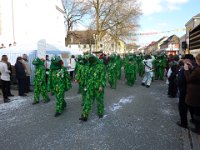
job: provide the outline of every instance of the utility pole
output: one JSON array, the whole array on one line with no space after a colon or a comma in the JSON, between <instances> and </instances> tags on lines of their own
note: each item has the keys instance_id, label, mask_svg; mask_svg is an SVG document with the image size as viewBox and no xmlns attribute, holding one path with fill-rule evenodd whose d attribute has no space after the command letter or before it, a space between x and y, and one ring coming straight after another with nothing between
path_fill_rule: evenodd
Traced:
<instances>
[{"instance_id":1,"label":"utility pole","mask_svg":"<svg viewBox=\"0 0 200 150\"><path fill-rule=\"evenodd\" d=\"M13 37L13 43L16 42L15 39L15 32L14 19L14 7L13 0L11 1L12 13L12 23Z\"/></svg>"}]
</instances>

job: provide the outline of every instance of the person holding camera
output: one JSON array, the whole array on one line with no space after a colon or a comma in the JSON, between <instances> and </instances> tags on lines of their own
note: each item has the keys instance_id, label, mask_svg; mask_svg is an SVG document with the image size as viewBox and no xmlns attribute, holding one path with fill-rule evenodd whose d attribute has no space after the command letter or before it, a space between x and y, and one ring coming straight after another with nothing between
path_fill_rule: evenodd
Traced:
<instances>
[{"instance_id":1,"label":"person holding camera","mask_svg":"<svg viewBox=\"0 0 200 150\"><path fill-rule=\"evenodd\" d=\"M188 109L192 118L191 121L194 122L193 116L193 112L190 106L187 105L185 101L187 92L187 83L186 78L184 72L184 64L187 62L194 63L195 58L194 57L194 56L190 54L186 54L184 58L180 60L178 69L178 76L177 83L179 94L179 101L178 105L180 118L180 121L177 122L177 125L184 128L188 128L188 121L187 117ZM192 70L192 68L190 68L189 71L190 73Z\"/></svg>"},{"instance_id":2,"label":"person holding camera","mask_svg":"<svg viewBox=\"0 0 200 150\"><path fill-rule=\"evenodd\" d=\"M185 61L184 64L185 75L187 83L187 91L186 98L185 100L187 105L188 105L193 108L194 117L195 129L190 129L194 132L198 134L200 134L200 91L199 93L200 89L200 54L198 54L195 59L197 65L195 66L190 62L189 61ZM190 73L190 69L192 70Z\"/></svg>"}]
</instances>

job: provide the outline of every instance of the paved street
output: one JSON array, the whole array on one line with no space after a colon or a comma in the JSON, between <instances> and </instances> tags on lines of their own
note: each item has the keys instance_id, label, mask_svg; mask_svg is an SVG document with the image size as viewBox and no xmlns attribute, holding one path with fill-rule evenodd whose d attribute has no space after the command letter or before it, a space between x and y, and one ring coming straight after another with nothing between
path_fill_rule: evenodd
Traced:
<instances>
[{"instance_id":1,"label":"paved street","mask_svg":"<svg viewBox=\"0 0 200 150\"><path fill-rule=\"evenodd\" d=\"M67 108L61 116L57 118L54 117L55 109L55 98L51 96L51 102L45 104L41 102L40 104L34 106L31 104L33 100L32 92L28 97L14 97L12 102L5 104L0 104L0 150L44 150L48 149L55 150L134 150L188 150L193 146L189 138L189 132L178 127L175 123L178 119L177 103L178 99L171 99L167 97L167 87L164 81L154 81L150 89L140 85L141 78L139 78L133 87L128 87L123 80L119 81L116 90L110 89L108 85L105 91L105 115L103 119L99 119L96 113L96 108L95 104L87 122L82 123L78 119L81 113L81 96L77 92L77 84L73 83L73 89L66 93Z\"/></svg>"}]
</instances>

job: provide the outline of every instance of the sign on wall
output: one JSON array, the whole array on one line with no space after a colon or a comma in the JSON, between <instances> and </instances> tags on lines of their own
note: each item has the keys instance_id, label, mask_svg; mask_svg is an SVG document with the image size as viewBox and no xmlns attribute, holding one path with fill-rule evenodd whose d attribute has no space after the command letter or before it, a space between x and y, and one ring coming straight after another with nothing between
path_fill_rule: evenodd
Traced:
<instances>
[{"instance_id":1,"label":"sign on wall","mask_svg":"<svg viewBox=\"0 0 200 150\"><path fill-rule=\"evenodd\" d=\"M46 40L44 39L40 40L39 40L37 44L38 48L37 53L37 57L41 58L46 59Z\"/></svg>"}]
</instances>

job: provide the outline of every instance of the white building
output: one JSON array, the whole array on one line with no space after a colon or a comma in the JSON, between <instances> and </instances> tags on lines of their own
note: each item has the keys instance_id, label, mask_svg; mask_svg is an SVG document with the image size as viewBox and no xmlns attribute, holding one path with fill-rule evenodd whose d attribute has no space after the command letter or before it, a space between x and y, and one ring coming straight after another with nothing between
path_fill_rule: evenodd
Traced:
<instances>
[{"instance_id":1,"label":"white building","mask_svg":"<svg viewBox=\"0 0 200 150\"><path fill-rule=\"evenodd\" d=\"M65 47L65 35L66 35L64 23L64 11L63 6L61 0L0 0L0 44L3 42L6 47L10 43L16 42L18 44L28 43L32 42L36 42L41 39L46 39L47 42L61 45Z\"/></svg>"},{"instance_id":2,"label":"white building","mask_svg":"<svg viewBox=\"0 0 200 150\"><path fill-rule=\"evenodd\" d=\"M186 34L184 34L184 35L180 37L180 47L179 54L184 54L184 52L186 49L187 48L186 43Z\"/></svg>"}]
</instances>

